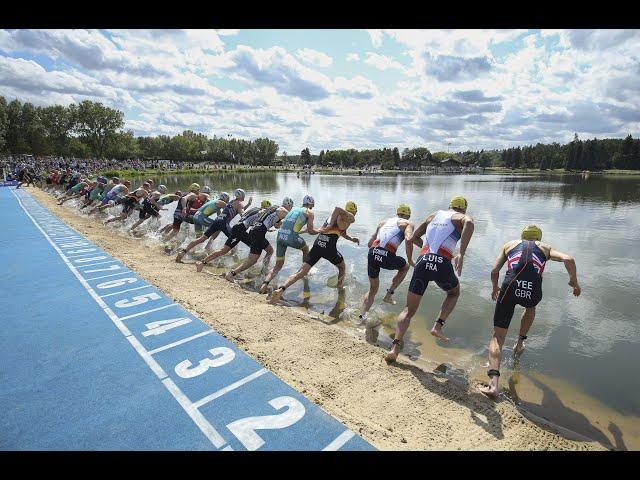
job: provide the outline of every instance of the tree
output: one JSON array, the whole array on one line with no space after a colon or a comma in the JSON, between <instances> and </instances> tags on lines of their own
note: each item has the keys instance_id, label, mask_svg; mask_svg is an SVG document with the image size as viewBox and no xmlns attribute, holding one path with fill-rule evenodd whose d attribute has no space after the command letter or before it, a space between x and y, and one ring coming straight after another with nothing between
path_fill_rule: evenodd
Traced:
<instances>
[{"instance_id":1,"label":"tree","mask_svg":"<svg viewBox=\"0 0 640 480\"><path fill-rule=\"evenodd\" d=\"M6 144L5 138L7 129L8 118L7 117L7 104L5 98L2 96L0 96L0 153L5 152L5 148Z\"/></svg>"},{"instance_id":2,"label":"tree","mask_svg":"<svg viewBox=\"0 0 640 480\"><path fill-rule=\"evenodd\" d=\"M124 116L123 112L107 107L98 102L82 101L78 107L78 120L76 129L91 148L93 155L102 159L108 142L124 124Z\"/></svg>"},{"instance_id":3,"label":"tree","mask_svg":"<svg viewBox=\"0 0 640 480\"><path fill-rule=\"evenodd\" d=\"M308 147L301 151L300 159L302 164L309 164L311 160L311 157L310 152Z\"/></svg>"}]
</instances>

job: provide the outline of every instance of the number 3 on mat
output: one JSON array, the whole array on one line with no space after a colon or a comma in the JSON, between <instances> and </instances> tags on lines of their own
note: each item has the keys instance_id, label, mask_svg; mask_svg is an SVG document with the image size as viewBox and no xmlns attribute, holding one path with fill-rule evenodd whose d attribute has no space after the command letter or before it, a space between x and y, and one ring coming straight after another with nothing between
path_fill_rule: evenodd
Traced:
<instances>
[{"instance_id":1,"label":"number 3 on mat","mask_svg":"<svg viewBox=\"0 0 640 480\"><path fill-rule=\"evenodd\" d=\"M272 399L269 403L274 409L279 410L286 408L285 412L275 415L249 417L237 420L227 425L227 427L249 451L254 451L263 446L265 442L254 430L277 429L283 429L291 426L300 420L305 414L305 409L304 405L294 398L285 396Z\"/></svg>"}]
</instances>

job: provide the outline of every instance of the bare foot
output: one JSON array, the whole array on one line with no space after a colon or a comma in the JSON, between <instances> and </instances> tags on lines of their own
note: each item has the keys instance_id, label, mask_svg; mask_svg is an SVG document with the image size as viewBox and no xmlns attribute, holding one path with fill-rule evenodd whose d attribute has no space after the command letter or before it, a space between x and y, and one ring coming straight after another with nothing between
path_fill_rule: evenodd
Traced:
<instances>
[{"instance_id":1,"label":"bare foot","mask_svg":"<svg viewBox=\"0 0 640 480\"><path fill-rule=\"evenodd\" d=\"M232 272L228 272L224 274L223 273L223 278L229 282L233 283L234 279L235 276L230 273Z\"/></svg>"},{"instance_id":2,"label":"bare foot","mask_svg":"<svg viewBox=\"0 0 640 480\"><path fill-rule=\"evenodd\" d=\"M272 294L271 298L269 299L269 303L272 304L276 304L281 298L284 292L284 290L280 288L277 288Z\"/></svg>"},{"instance_id":3,"label":"bare foot","mask_svg":"<svg viewBox=\"0 0 640 480\"><path fill-rule=\"evenodd\" d=\"M392 349L391 351L387 352L387 353L384 358L387 364L391 364L396 361L398 355L399 354Z\"/></svg>"},{"instance_id":4,"label":"bare foot","mask_svg":"<svg viewBox=\"0 0 640 480\"><path fill-rule=\"evenodd\" d=\"M436 322L430 332L431 334L432 335L441 340L445 342L449 342L450 340L449 338L445 337L442 333L442 325L437 323Z\"/></svg>"},{"instance_id":5,"label":"bare foot","mask_svg":"<svg viewBox=\"0 0 640 480\"><path fill-rule=\"evenodd\" d=\"M264 283L263 283L260 288L259 291L260 294L264 294L268 292L269 288L269 285Z\"/></svg>"},{"instance_id":6,"label":"bare foot","mask_svg":"<svg viewBox=\"0 0 640 480\"><path fill-rule=\"evenodd\" d=\"M397 303L393 298L392 294L386 294L383 299L383 302L393 305L396 305Z\"/></svg>"},{"instance_id":7,"label":"bare foot","mask_svg":"<svg viewBox=\"0 0 640 480\"><path fill-rule=\"evenodd\" d=\"M524 350L525 348L525 344L524 341L520 340L518 340L514 346L513 348L514 354L519 355L517 354L521 354Z\"/></svg>"},{"instance_id":8,"label":"bare foot","mask_svg":"<svg viewBox=\"0 0 640 480\"><path fill-rule=\"evenodd\" d=\"M480 386L478 387L479 391L487 396L492 398L496 398L497 397L499 393L499 389L497 384L495 385L490 384L486 386Z\"/></svg>"},{"instance_id":9,"label":"bare foot","mask_svg":"<svg viewBox=\"0 0 640 480\"><path fill-rule=\"evenodd\" d=\"M182 260L182 259L185 255L187 253L186 250L182 249L181 249L176 257L175 262L178 263L183 263Z\"/></svg>"},{"instance_id":10,"label":"bare foot","mask_svg":"<svg viewBox=\"0 0 640 480\"><path fill-rule=\"evenodd\" d=\"M197 262L196 264L196 268L198 273L202 272L203 269L205 264L202 262Z\"/></svg>"}]
</instances>

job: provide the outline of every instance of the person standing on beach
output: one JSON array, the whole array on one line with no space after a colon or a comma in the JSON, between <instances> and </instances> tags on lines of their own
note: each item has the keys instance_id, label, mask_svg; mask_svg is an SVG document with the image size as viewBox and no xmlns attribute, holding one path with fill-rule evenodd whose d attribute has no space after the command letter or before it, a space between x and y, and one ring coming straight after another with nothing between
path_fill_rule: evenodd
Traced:
<instances>
[{"instance_id":1,"label":"person standing on beach","mask_svg":"<svg viewBox=\"0 0 640 480\"><path fill-rule=\"evenodd\" d=\"M400 204L397 208L397 216L379 222L376 230L368 242L369 249L368 258L368 274L370 286L368 293L364 297L362 309L359 317L360 321L364 321L366 315L373 303L379 288L379 279L380 269L397 270L390 287L387 291L383 301L390 304L397 304L393 299L393 294L405 277L410 266L414 268L415 264L412 258L413 244L411 240L415 227L414 223L410 221L411 209L407 204ZM405 239L407 260L395 254L398 248Z\"/></svg>"},{"instance_id":2,"label":"person standing on beach","mask_svg":"<svg viewBox=\"0 0 640 480\"><path fill-rule=\"evenodd\" d=\"M494 333L489 345L489 360L490 368L487 373L490 379L488 386L479 388L481 392L492 397L498 396L501 358L502 348L517 304L525 308L521 318L519 337L513 349L517 355L525 349L524 341L535 318L536 307L542 298L542 278L547 260L563 263L569 275L568 285L572 287L574 296L578 297L582 291L578 282L575 262L572 257L541 242L542 230L535 225L529 225L521 231L521 239L510 241L504 244L495 260L491 275L493 287L492 298L496 303L493 320L494 326ZM501 287L498 287L499 271L506 262L507 271Z\"/></svg>"},{"instance_id":3,"label":"person standing on beach","mask_svg":"<svg viewBox=\"0 0 640 480\"><path fill-rule=\"evenodd\" d=\"M397 319L396 335L392 343L392 347L384 359L389 363L395 361L401 349L400 344L420 304L429 282L433 280L447 294L439 312L439 316L430 332L434 336L443 341L450 341L441 332L446 320L455 307L460 293L459 282L454 271L460 276L462 272L463 260L474 229L474 220L466 213L468 205L467 200L461 196L456 196L450 201L449 210L440 210L430 214L423 223L419 225L410 240L420 247L420 237L426 233L419 257L414 269L407 296L407 304ZM455 246L460 240L460 248L458 254L454 256Z\"/></svg>"},{"instance_id":4,"label":"person standing on beach","mask_svg":"<svg viewBox=\"0 0 640 480\"><path fill-rule=\"evenodd\" d=\"M282 269L285 259L286 251L289 246L301 250L303 254L303 262L309 252L309 247L299 233L307 233L311 235L317 235L319 232L313 227L314 214L312 210L314 206L314 200L312 196L306 195L303 199L303 203L302 207L293 207L287 214L283 221L278 233L276 244L276 262L274 266L264 279L261 285L259 292L263 294L267 292L268 284L278 273ZM306 230L302 229L306 225Z\"/></svg>"},{"instance_id":5,"label":"person standing on beach","mask_svg":"<svg viewBox=\"0 0 640 480\"><path fill-rule=\"evenodd\" d=\"M348 201L343 209L337 206L321 228L312 248L305 259L301 268L294 274L289 277L284 284L278 287L273 293L269 303L274 304L278 302L286 289L308 274L312 267L323 257L338 268L338 280L337 287L341 288L344 280L345 272L345 263L342 255L337 249L337 241L340 236L359 245L359 239L355 237L350 237L347 233L347 229L355 220L355 215L357 212L357 205L352 201Z\"/></svg>"}]
</instances>

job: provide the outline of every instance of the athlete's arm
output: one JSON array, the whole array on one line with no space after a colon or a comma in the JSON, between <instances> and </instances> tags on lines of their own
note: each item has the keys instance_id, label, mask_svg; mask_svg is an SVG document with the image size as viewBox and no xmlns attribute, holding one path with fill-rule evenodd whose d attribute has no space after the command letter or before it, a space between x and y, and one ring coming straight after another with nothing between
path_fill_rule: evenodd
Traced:
<instances>
[{"instance_id":1,"label":"athlete's arm","mask_svg":"<svg viewBox=\"0 0 640 480\"><path fill-rule=\"evenodd\" d=\"M415 263L412 258L413 246L413 242L409 240L412 238L415 226L413 222L409 221L406 221L404 230L405 240L406 253L408 262L411 267L415 267Z\"/></svg>"},{"instance_id":2,"label":"athlete's arm","mask_svg":"<svg viewBox=\"0 0 640 480\"><path fill-rule=\"evenodd\" d=\"M581 290L577 278L577 271L575 261L570 255L564 253L550 247L550 253L549 260L563 262L566 269L568 273L570 278L569 285L573 288L573 292L574 296L580 296Z\"/></svg>"},{"instance_id":3,"label":"athlete's arm","mask_svg":"<svg viewBox=\"0 0 640 480\"><path fill-rule=\"evenodd\" d=\"M252 203L252 196L250 196L246 205L242 206L242 203L241 206L241 212L249 208Z\"/></svg>"},{"instance_id":4,"label":"athlete's arm","mask_svg":"<svg viewBox=\"0 0 640 480\"><path fill-rule=\"evenodd\" d=\"M496 258L493 267L491 271L492 291L492 298L494 301L498 299L499 289L498 283L499 279L499 273L507 258L505 253L508 243L502 247L500 252Z\"/></svg>"},{"instance_id":5,"label":"athlete's arm","mask_svg":"<svg viewBox=\"0 0 640 480\"><path fill-rule=\"evenodd\" d=\"M374 241L376 240L379 230L384 223L384 220L383 220L379 222L375 231L368 241L368 247L371 248Z\"/></svg>"},{"instance_id":6,"label":"athlete's arm","mask_svg":"<svg viewBox=\"0 0 640 480\"><path fill-rule=\"evenodd\" d=\"M436 213L432 213L427 217L425 221L420 224L414 231L410 241L419 247L422 247L422 242L421 238L426 232L427 226L433 219Z\"/></svg>"},{"instance_id":7,"label":"athlete's arm","mask_svg":"<svg viewBox=\"0 0 640 480\"><path fill-rule=\"evenodd\" d=\"M314 214L312 211L308 210L307 211L306 217L307 215L306 232L304 233L307 233L311 235L316 235L320 232L314 228L313 223L314 218ZM298 232L301 233L303 232Z\"/></svg>"},{"instance_id":8,"label":"athlete's arm","mask_svg":"<svg viewBox=\"0 0 640 480\"><path fill-rule=\"evenodd\" d=\"M360 243L358 238L356 237L352 237L347 234L346 230L340 235L347 240L351 241L358 244L359 245Z\"/></svg>"},{"instance_id":9,"label":"athlete's arm","mask_svg":"<svg viewBox=\"0 0 640 480\"><path fill-rule=\"evenodd\" d=\"M461 220L463 225L461 236L460 248L458 254L454 258L454 266L459 277L462 272L463 262L464 256L468 245L474 230L474 223L472 218L465 214Z\"/></svg>"}]
</instances>

